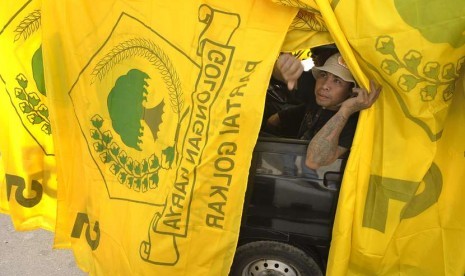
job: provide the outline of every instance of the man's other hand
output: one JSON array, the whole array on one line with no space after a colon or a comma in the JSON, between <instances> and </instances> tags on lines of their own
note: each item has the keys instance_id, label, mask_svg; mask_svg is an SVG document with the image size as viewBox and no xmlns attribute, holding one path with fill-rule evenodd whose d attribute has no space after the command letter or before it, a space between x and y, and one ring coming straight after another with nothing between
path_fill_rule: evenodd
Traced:
<instances>
[{"instance_id":1,"label":"man's other hand","mask_svg":"<svg viewBox=\"0 0 465 276\"><path fill-rule=\"evenodd\" d=\"M344 101L341 106L341 111L344 112L344 116L347 118L352 114L361 110L371 107L372 105L377 99L383 87L379 85L372 80L370 80L370 92L369 94L365 88L353 88L353 96Z\"/></svg>"},{"instance_id":2,"label":"man's other hand","mask_svg":"<svg viewBox=\"0 0 465 276\"><path fill-rule=\"evenodd\" d=\"M291 91L296 88L298 79L302 74L304 67L301 61L289 53L285 53L280 55L274 66L273 71L273 77L287 84L288 90Z\"/></svg>"}]
</instances>

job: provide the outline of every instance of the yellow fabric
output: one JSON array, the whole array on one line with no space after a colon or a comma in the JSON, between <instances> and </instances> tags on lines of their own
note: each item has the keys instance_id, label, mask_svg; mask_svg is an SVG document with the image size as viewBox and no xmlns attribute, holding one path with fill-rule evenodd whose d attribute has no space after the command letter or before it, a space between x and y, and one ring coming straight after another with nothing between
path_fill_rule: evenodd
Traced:
<instances>
[{"instance_id":1,"label":"yellow fabric","mask_svg":"<svg viewBox=\"0 0 465 276\"><path fill-rule=\"evenodd\" d=\"M459 1L333 1L317 0L319 9L330 32L359 83L366 87L370 78L383 85L383 92L374 107L361 113L357 131L342 186L334 228L327 275L463 275L465 271L465 260L464 256L465 236L464 202L465 190L461 182L465 175L465 162L464 155L465 143L464 128L463 63L465 59L464 20L465 9Z\"/></svg>"},{"instance_id":2,"label":"yellow fabric","mask_svg":"<svg viewBox=\"0 0 465 276\"><path fill-rule=\"evenodd\" d=\"M43 81L43 71L41 53L41 26L40 22L41 14L41 1L6 1L0 10L0 109L3 113L0 117L0 146L5 174L0 179L0 210L11 215L15 228L19 230L27 230L39 227L53 231L55 225L57 184L56 182L54 150L48 108L48 100Z\"/></svg>"},{"instance_id":3,"label":"yellow fabric","mask_svg":"<svg viewBox=\"0 0 465 276\"><path fill-rule=\"evenodd\" d=\"M324 19L323 19L318 6L314 0L271 0L282 5L298 8L300 9L290 25L284 42L282 46L282 52L292 52L298 50L307 50L312 47L334 43L334 41L329 32Z\"/></svg>"},{"instance_id":4,"label":"yellow fabric","mask_svg":"<svg viewBox=\"0 0 465 276\"><path fill-rule=\"evenodd\" d=\"M297 9L279 6L268 0L208 1L60 1L44 0L43 5L43 45L47 84L52 101L53 121L60 183L56 240L59 245L71 242L79 266L94 275L227 275L236 246L251 155L257 136L263 110L265 92L274 60Z\"/></svg>"},{"instance_id":5,"label":"yellow fabric","mask_svg":"<svg viewBox=\"0 0 465 276\"><path fill-rule=\"evenodd\" d=\"M311 53L310 49L306 49L304 50L300 50L292 52L291 54L295 57L301 60L305 60L311 58Z\"/></svg>"}]
</instances>

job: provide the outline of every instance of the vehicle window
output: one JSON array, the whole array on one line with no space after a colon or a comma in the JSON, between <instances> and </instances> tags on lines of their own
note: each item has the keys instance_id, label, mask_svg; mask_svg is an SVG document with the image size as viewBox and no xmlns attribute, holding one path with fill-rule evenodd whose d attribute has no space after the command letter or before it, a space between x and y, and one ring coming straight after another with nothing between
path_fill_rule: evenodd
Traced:
<instances>
[{"instance_id":1,"label":"vehicle window","mask_svg":"<svg viewBox=\"0 0 465 276\"><path fill-rule=\"evenodd\" d=\"M339 172L341 168L341 160L339 159L332 163L331 165L322 167L317 170L309 169L305 164L305 152L297 153L287 153L265 152L258 152L256 157L257 161L256 174L260 175L273 175L278 176L297 177L313 179L323 179L325 171L335 171Z\"/></svg>"}]
</instances>

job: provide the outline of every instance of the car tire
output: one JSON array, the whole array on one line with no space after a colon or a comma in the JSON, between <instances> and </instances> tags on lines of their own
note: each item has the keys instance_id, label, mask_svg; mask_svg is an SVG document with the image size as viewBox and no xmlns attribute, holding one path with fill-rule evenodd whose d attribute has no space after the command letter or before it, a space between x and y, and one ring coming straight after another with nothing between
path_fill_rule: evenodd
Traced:
<instances>
[{"instance_id":1,"label":"car tire","mask_svg":"<svg viewBox=\"0 0 465 276\"><path fill-rule=\"evenodd\" d=\"M298 276L324 276L320 268L313 258L300 249L288 244L274 241L257 241L242 245L237 248L229 276L250 276L273 275Z\"/></svg>"}]
</instances>

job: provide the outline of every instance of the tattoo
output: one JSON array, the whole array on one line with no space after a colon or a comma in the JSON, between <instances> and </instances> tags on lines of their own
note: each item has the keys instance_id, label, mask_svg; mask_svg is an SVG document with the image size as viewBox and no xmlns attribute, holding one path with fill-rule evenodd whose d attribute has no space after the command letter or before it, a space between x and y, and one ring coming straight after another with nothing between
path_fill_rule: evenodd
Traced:
<instances>
[{"instance_id":1,"label":"tattoo","mask_svg":"<svg viewBox=\"0 0 465 276\"><path fill-rule=\"evenodd\" d=\"M345 118L342 114L336 113L318 132L313 138L310 143L307 149L307 165L310 161L310 163L317 165L318 167L324 165L329 165L339 157L339 147L338 142L340 134L342 130L347 122L347 118Z\"/></svg>"}]
</instances>

